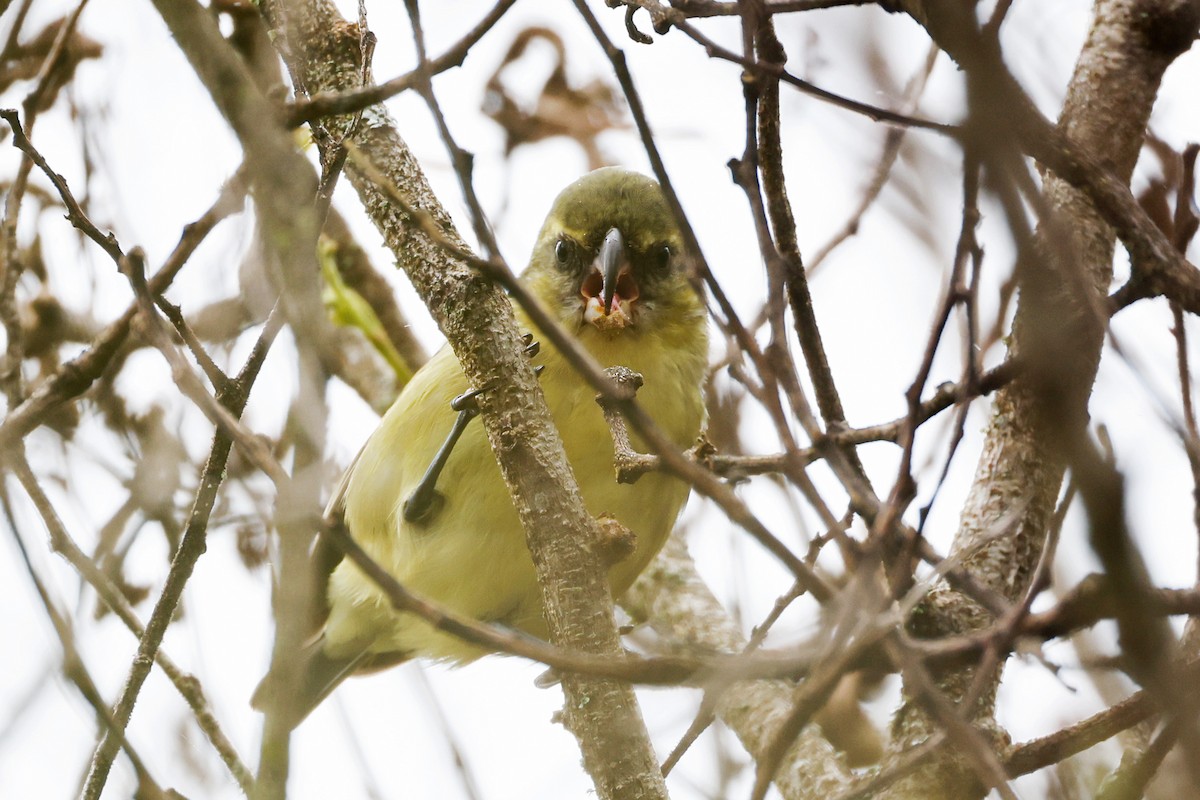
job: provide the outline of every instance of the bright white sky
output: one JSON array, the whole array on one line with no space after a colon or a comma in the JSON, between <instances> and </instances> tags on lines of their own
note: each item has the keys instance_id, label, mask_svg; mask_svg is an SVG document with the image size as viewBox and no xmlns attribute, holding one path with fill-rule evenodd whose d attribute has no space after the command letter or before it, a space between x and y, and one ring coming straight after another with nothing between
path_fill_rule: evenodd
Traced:
<instances>
[{"instance_id":1,"label":"bright white sky","mask_svg":"<svg viewBox=\"0 0 1200 800\"><path fill-rule=\"evenodd\" d=\"M463 669L417 664L347 683L301 727L294 740L292 797L466 798L438 717L444 716L486 800L586 797L590 788L573 739L550 719L562 696L531 685L540 668L513 659L488 658ZM81 27L105 46L105 57L82 68L75 100L95 118L89 143L102 167L90 188L99 221L112 227L124 246L142 245L156 265L177 241L181 227L203 213L240 158L239 149L148 2L93 0ZM912 133L896 177L855 237L829 260L814 283L816 308L852 425L889 421L904 412L903 393L916 370L958 232L958 153L931 134ZM711 59L677 31L645 47L625 39L621 14L593 1L593 10L626 52L673 179L706 253L741 313L751 317L764 296L764 280L746 204L724 165L743 150L743 108L737 68ZM1180 587L1195 581L1196 549L1187 466L1166 420L1179 413L1168 315L1163 304L1145 304L1121 314L1114 328L1132 362L1105 354L1092 407L1094 421L1108 425L1129 482L1130 512L1157 582ZM569 74L577 84L608 75L607 63L569 4L522 0L459 68L434 83L459 143L476 155L477 187L510 264L522 266L552 196L587 168L579 147L554 139L503 160L501 129L479 113L484 83L518 30L532 24L553 27L569 44ZM0 537L0 591L8 650L0 662L0 797L71 797L95 743L91 711L56 671L60 649L7 534ZM186 615L166 636L166 652L201 679L227 732L247 761L256 761L260 719L246 704L268 661L271 642L268 576L239 564L230 526L214 531L185 597ZM804 253L814 252L845 221L867 184L884 135L882 127L784 88L786 163ZM891 108L900 93L878 91L862 54L868 36L892 85L903 86L924 60L927 40L906 17L853 7L778 20L792 70L828 89ZM143 692L129 732L156 778L194 798L241 796L188 718L173 688L156 671ZM1035 2L1017 2L1004 29L1007 61L1046 113L1054 114L1086 29L1087 1ZM714 589L753 625L790 584L775 563L702 502L685 511L695 555ZM30 453L41 473L65 480L64 521L86 549L122 494L103 452L76 446L63 456L52 433L31 436ZM1013 663L1001 699L1018 698L1021 714L1001 713L1016 741L1045 733L1096 708L1085 677L1068 669L1058 679L1034 664ZM90 248L75 275L64 266L80 259L77 240L62 221L49 215L40 221L58 286L69 301L114 315L130 301L124 281ZM237 291L235 268L249 233L244 221L224 226L177 281L170 297L189 311ZM422 102L406 95L388 103L403 133L466 236L471 228L447 157ZM1153 125L1176 148L1200 137L1194 88L1200 81L1200 58L1193 50L1169 71ZM77 635L87 664L110 699L119 693L136 642L112 617L93 623L85 612ZM695 746L669 781L673 798L743 797L749 788L745 773L722 789L712 733ZM936 546L947 547L971 476L986 416L977 409L928 528ZM379 80L390 78L413 65L411 37L400 2L368 2ZM34 141L77 191L85 185L77 138L61 105L38 121ZM258 430L277 432L293 386L285 348L278 348L253 398L246 420ZM693 691L643 691L648 724L662 755L670 750L690 721L698 696ZM374 415L340 385L332 390L331 457L346 464L375 425ZM430 53L438 54L484 15L491 2L443 0L424 3ZM48 552L31 509L21 533L66 608L93 601L70 569ZM175 390L157 353L139 353L124 383L138 409L174 397ZM957 69L944 57L936 66L919 113L952 123L962 111ZM1009 273L1011 247L995 215L980 228L986 256L984 317L995 312L994 289ZM802 536L775 486L760 480L741 491L787 542ZM1070 582L1094 568L1078 519L1064 533L1060 574ZM157 593L167 555L160 536L146 535L136 546L130 563ZM614 161L648 171L641 145L631 132L606 133L601 144ZM898 452L888 444L863 448L863 458L880 487L890 487ZM919 442L917 465L939 469L949 427L935 423ZM539 87L551 63L548 47L509 72L509 83ZM194 458L203 457L210 432L191 409L174 411ZM440 338L401 277L395 279L402 305L432 348ZM802 604L777 627L776 643L794 642L817 622ZM765 421L749 413L744 438L756 453L775 449ZM698 25L734 50L741 48L736 22L718 19ZM959 355L952 346L937 362L930 386L957 378ZM351 220L380 266L392 263L366 219ZM107 797L129 796L132 772L118 759ZM34 30L66 6L38 0L27 29ZM1043 784L1036 777L1017 784L1027 798L1039 796ZM886 691L874 709L884 721L896 697ZM338 207L351 212L356 200L343 185ZM185 762L184 751L199 759L206 783ZM1058 647L1049 654L1073 664L1074 653ZM14 154L7 147L0 155L9 175ZM3 105L16 105L23 95L9 91ZM833 484L816 468L819 486Z\"/></svg>"}]
</instances>

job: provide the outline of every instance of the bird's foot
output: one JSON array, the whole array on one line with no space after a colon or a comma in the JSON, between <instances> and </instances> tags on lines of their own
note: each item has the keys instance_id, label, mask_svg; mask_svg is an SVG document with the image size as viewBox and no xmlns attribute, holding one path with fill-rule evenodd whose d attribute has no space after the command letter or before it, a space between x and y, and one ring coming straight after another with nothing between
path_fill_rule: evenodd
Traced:
<instances>
[{"instance_id":1,"label":"bird's foot","mask_svg":"<svg viewBox=\"0 0 1200 800\"><path fill-rule=\"evenodd\" d=\"M422 479L404 503L402 509L404 519L409 522L428 523L444 504L446 497L436 489L437 482L456 444L468 425L480 412L478 397L494 387L490 383L481 388L469 390L453 398L449 405L458 415L444 443L438 451ZM533 359L540 350L540 342L534 341L531 332L522 336L526 356ZM545 366L539 365L535 367L535 374L540 375Z\"/></svg>"},{"instance_id":2,"label":"bird's foot","mask_svg":"<svg viewBox=\"0 0 1200 800\"><path fill-rule=\"evenodd\" d=\"M454 447L469 423L480 411L477 399L479 395L487 391L490 387L479 389L472 389L457 396L451 400L450 407L458 413L450 432L419 483L402 505L402 513L405 521L417 523L428 523L444 504L445 498L443 494L437 491L436 484Z\"/></svg>"}]
</instances>

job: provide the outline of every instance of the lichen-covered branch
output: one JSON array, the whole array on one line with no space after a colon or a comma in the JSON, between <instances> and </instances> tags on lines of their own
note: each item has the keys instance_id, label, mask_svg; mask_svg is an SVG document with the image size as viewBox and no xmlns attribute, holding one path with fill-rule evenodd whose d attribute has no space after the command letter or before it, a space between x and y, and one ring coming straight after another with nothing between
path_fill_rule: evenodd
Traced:
<instances>
[{"instance_id":1,"label":"lichen-covered branch","mask_svg":"<svg viewBox=\"0 0 1200 800\"><path fill-rule=\"evenodd\" d=\"M745 648L745 638L697 573L682 538L673 535L655 561L627 593L623 604L635 618L645 619L671 641L724 652L739 652ZM793 688L784 681L740 681L713 689L718 693L714 709L721 720L736 733L742 743L756 760L764 756L775 742L777 729L793 711ZM851 777L831 745L813 726L804 729L781 761L773 779L776 786L788 800L800 800L833 796L849 782Z\"/></svg>"},{"instance_id":2,"label":"lichen-covered branch","mask_svg":"<svg viewBox=\"0 0 1200 800\"><path fill-rule=\"evenodd\" d=\"M1022 290L1010 352L1030 361L1030 371L997 394L993 416L954 546L955 552L973 552L967 563L976 578L1013 600L1024 594L1050 524L1068 456L1067 440L1083 435L1089 397L1106 328L1105 315L1097 314L1109 286L1115 236L1084 194L1054 175L1047 177L1040 238L1024 246L1018 274ZM1075 148L1101 158L1117 179L1128 182L1163 72L1179 52L1179 42L1196 32L1167 41L1153 32L1177 13L1180 3L1098 0L1089 37L1079 58L1057 128ZM1020 185L1016 155L1005 142L1005 115L1026 102L1004 69L995 42L984 37L967 5L937 1L911 4L910 11L967 71L972 113L984 157L1000 196ZM944 751L912 775L894 784L887 798L961 798L982 795L974 774L954 751ZM922 636L939 636L983 626L988 615L954 591L938 590L923 609L916 630ZM931 737L939 725L912 703L906 703L895 716L893 751L899 753ZM972 681L971 671L958 670L938 675L939 688L953 697L963 697ZM974 708L962 710L981 724L990 724L995 684ZM1017 508L1017 522L1005 536L992 535Z\"/></svg>"}]
</instances>

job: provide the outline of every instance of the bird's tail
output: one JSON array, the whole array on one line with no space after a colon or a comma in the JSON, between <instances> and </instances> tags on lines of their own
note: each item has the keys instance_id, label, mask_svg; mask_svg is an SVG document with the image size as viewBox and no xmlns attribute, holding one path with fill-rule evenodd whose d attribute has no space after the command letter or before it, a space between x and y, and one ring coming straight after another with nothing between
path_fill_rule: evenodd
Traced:
<instances>
[{"instance_id":1,"label":"bird's tail","mask_svg":"<svg viewBox=\"0 0 1200 800\"><path fill-rule=\"evenodd\" d=\"M296 727L345 679L354 674L363 674L391 667L407 661L412 655L404 652L370 653L366 648L354 655L337 658L329 656L324 650L324 637L320 636L303 648L301 657L302 661L296 680L289 686L284 684L275 670L269 671L255 690L251 699L252 707L262 712L274 711L287 721L290 728Z\"/></svg>"},{"instance_id":2,"label":"bird's tail","mask_svg":"<svg viewBox=\"0 0 1200 800\"><path fill-rule=\"evenodd\" d=\"M270 670L255 689L251 699L251 706L259 711L280 713L292 728L298 725L347 677L357 671L371 656L365 650L353 656L344 658L334 658L324 653L322 636L303 648L298 674L295 681L288 681L286 686L275 668Z\"/></svg>"}]
</instances>

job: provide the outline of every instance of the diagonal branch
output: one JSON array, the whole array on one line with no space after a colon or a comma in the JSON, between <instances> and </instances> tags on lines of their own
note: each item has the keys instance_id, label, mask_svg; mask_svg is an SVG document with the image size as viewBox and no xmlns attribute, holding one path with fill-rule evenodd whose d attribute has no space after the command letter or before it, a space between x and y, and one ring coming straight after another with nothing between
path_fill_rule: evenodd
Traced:
<instances>
[{"instance_id":1,"label":"diagonal branch","mask_svg":"<svg viewBox=\"0 0 1200 800\"><path fill-rule=\"evenodd\" d=\"M347 174L390 249L439 323L472 386L496 386L481 399L484 426L525 529L543 593L548 621L556 643L599 654L619 652L608 585L598 551L582 544L600 539L596 523L586 512L532 369L522 352L511 305L495 285L462 260L451 256L361 171L352 167ZM562 682L567 695L566 722L579 739L587 768L601 797L665 797L661 775L631 689L616 682L569 676ZM357 85L357 29L344 21L330 4L312 0L290 4L264 3L264 12L280 43L296 84L310 92L339 91ZM358 146L395 187L412 199L408 205L433 214L445 234L461 246L461 241L384 109L375 106L364 111L364 127L355 137Z\"/></svg>"}]
</instances>

